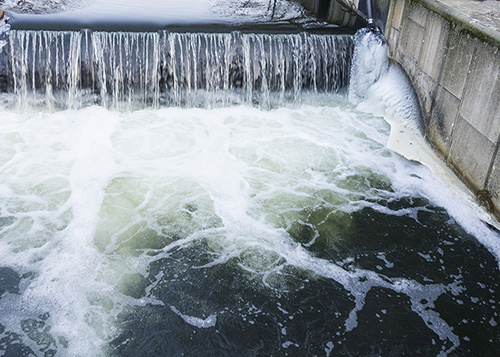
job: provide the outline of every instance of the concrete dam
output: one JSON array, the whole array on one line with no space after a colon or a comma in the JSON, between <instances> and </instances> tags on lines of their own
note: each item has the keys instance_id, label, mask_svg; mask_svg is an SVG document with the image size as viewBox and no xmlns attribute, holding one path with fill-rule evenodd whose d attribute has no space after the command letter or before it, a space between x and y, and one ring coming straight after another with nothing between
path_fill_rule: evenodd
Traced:
<instances>
[{"instance_id":1,"label":"concrete dam","mask_svg":"<svg viewBox=\"0 0 500 357\"><path fill-rule=\"evenodd\" d=\"M0 24L0 354L8 356L94 356L417 355L498 355L500 351L500 237L498 219L498 44L496 3L459 0L430 1L282 0L128 0L3 0Z\"/></svg>"},{"instance_id":2,"label":"concrete dam","mask_svg":"<svg viewBox=\"0 0 500 357\"><path fill-rule=\"evenodd\" d=\"M474 14L484 9L460 8L460 3L449 2L423 1L418 4L394 1L300 0L301 4L316 16L342 28L358 29L371 23L381 29L387 38L391 57L400 63L409 75L416 90L425 119L425 134L431 144L447 164L467 185L486 208L498 218L500 206L500 186L497 168L499 162L498 149L500 130L499 111L497 107L499 92L496 56L499 46L499 24L493 19L485 19L485 25L480 24L481 16L476 16L478 20L470 21L464 12L468 10ZM13 22L18 29L72 29L87 27L108 30L127 28L137 30L156 29L161 26L148 19L125 24L118 21L92 20L92 25L70 17L58 17L39 19L30 15L17 14ZM489 58L488 62L470 74L469 67L475 58ZM495 14L494 4L483 6L487 14ZM1 81L0 86L7 86L9 81L4 74L0 74ZM211 25L203 24L199 29L208 29ZM286 26L280 31L292 31ZM460 110L463 100L466 108ZM447 53L450 47L454 52ZM276 26L272 31L277 32ZM478 85L486 82L485 86Z\"/></svg>"},{"instance_id":3,"label":"concrete dam","mask_svg":"<svg viewBox=\"0 0 500 357\"><path fill-rule=\"evenodd\" d=\"M500 63L498 59L498 51L500 47L500 25L498 4L490 0L481 5L463 1L375 1L356 4L345 3L340 10L338 1L301 1L310 9L327 20L338 24L355 23L358 14L349 12L345 5L354 5L363 14L371 13L372 20L381 27L386 36L392 58L400 63L409 75L417 91L426 122L425 129L427 138L443 159L476 195L481 202L498 218L500 206L499 166L500 102ZM368 11L367 6L373 7Z\"/></svg>"}]
</instances>

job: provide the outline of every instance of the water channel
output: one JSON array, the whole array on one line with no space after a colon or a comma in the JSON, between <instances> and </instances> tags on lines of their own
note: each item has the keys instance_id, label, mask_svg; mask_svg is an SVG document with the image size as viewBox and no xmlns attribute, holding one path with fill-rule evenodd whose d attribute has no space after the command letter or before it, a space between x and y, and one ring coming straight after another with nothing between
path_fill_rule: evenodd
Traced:
<instances>
[{"instance_id":1,"label":"water channel","mask_svg":"<svg viewBox=\"0 0 500 357\"><path fill-rule=\"evenodd\" d=\"M11 30L2 54L7 78L0 102L0 350L6 356L102 356L405 355L496 355L500 349L500 236L493 223L458 184L447 177L421 136L421 121L411 89L398 66L389 62L382 36L363 29L355 34L282 33L237 31L227 32L173 32L37 31ZM269 20L272 2L256 1L255 8L241 10L242 15ZM209 9L217 14L223 6L214 2Z\"/></svg>"}]
</instances>

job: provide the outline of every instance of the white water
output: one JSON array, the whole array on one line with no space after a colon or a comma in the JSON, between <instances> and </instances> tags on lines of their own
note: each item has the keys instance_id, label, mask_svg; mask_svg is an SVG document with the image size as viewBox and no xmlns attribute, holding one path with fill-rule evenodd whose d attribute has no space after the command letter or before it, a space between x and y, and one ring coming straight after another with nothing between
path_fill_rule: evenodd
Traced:
<instances>
[{"instance_id":1,"label":"white water","mask_svg":"<svg viewBox=\"0 0 500 357\"><path fill-rule=\"evenodd\" d=\"M402 69L395 63L390 65L387 59L388 53L388 48L381 40L381 36L372 36L368 30L360 30L357 34L356 45L351 73L351 83L349 93L349 100L357 105L358 109L383 117L391 126L391 131L387 146L399 154L410 160L418 162L426 166L443 182L448 186L446 198L439 194L440 187L428 187L437 191L432 194L434 202L446 208L449 213L470 233L474 235L500 261L500 240L496 233L486 228L481 221L487 222L493 226L500 227L498 222L485 211L466 187L433 151L422 135L423 121L415 93L404 74Z\"/></svg>"},{"instance_id":2,"label":"white water","mask_svg":"<svg viewBox=\"0 0 500 357\"><path fill-rule=\"evenodd\" d=\"M421 195L452 208L458 201L449 198L449 190L424 167L412 164L385 148L390 130L384 119L363 114L342 102L327 107L284 108L267 112L248 107L207 110L175 109L146 110L122 114L97 107L46 114L1 112L2 156L0 171L1 214L4 219L0 233L0 254L3 264L22 274L33 274L25 281L21 296L9 296L0 300L0 309L6 312L1 321L9 330L20 333L18 321L50 312L51 336L62 336L70 342L67 355L98 355L101 345L114 334L114 317L127 304L155 303L154 297L134 299L122 292L147 273L149 263L167 256L172 249L182 248L198 240L205 240L213 252L215 265L241 256L241 266L263 276L263 282L271 287L278 285L279 271L284 264L296 266L339 282L356 297L357 305L346 322L347 331L356 327L356 311L362 309L365 294L373 286L383 286L408 295L422 318L436 322L437 334L457 347L457 338L440 318L420 303L425 298L430 304L448 288L444 286L423 286L403 278L387 283L374 272L360 270L349 272L330 262L316 258L292 240L285 230L294 221L304 219L302 210L314 207L328 207L334 212L356 212L368 206L390 215L416 215L418 211L393 211L375 202L381 198ZM345 187L345 179L352 175L373 175L391 181L395 192ZM345 228L351 226L349 215L341 214ZM463 208L457 212L458 219L470 209ZM360 276L369 277L366 283L358 282ZM473 231L478 237L488 230Z\"/></svg>"},{"instance_id":3,"label":"white water","mask_svg":"<svg viewBox=\"0 0 500 357\"><path fill-rule=\"evenodd\" d=\"M239 104L256 104L267 109L285 102L301 102L303 92L335 92L344 90L348 83L348 71L352 40L350 36L336 35L293 34L191 33L179 33L163 31L155 33L66 32L50 31L11 31L9 35L9 66L12 73L12 89L17 98L17 108L24 108L31 105L41 105L48 108L78 108L93 104L125 110L149 107L169 106L198 107L228 106Z\"/></svg>"},{"instance_id":4,"label":"white water","mask_svg":"<svg viewBox=\"0 0 500 357\"><path fill-rule=\"evenodd\" d=\"M357 328L357 313L363 309L366 294L372 287L383 287L408 296L413 310L442 341L450 345L443 355L459 346L458 336L433 308L435 300L446 291L460 292L460 286L438 284L423 285L405 278L387 278L376 272L356 268L346 269L336 263L317 257L307 249L319 236L303 244L297 243L287 231L297 222L307 224L308 212L328 209L325 221L333 216L338 221L337 234L356 231L351 214L367 207L390 216L407 216L416 220L422 207L394 210L382 203L404 197L425 197L433 204L446 208L454 219L486 245L495 256L499 256L498 237L481 223L468 203L450 194L450 189L426 167L407 160L387 147L391 128L383 117L367 113L365 104L374 98L374 93L385 93L386 105L380 109L391 123L405 124L391 89L402 79L382 70L377 91L370 90L358 108L340 96L311 96L308 104L288 105L274 110L263 110L245 105L216 109L173 108L149 109L121 112L95 106L53 112L0 108L0 254L3 266L12 268L21 276L20 295L5 293L0 300L0 323L10 332L19 334L24 344L41 355L44 348L57 349L60 355L77 356L102 355L106 345L118 332L117 315L126 305L164 304L152 294L135 296L133 288L145 282L150 264L197 242L204 241L213 260L200 266L209 267L236 259L239 266L272 291L280 291L285 276L281 272L285 266L293 266L338 283L355 298L355 305L345 323L346 332ZM171 310L191 325L209 329L217 325L216 315L192 316L171 305ZM35 322L31 331L23 321ZM159 283L161 276L157 276L152 286ZM327 239L337 239L334 233Z\"/></svg>"}]
</instances>

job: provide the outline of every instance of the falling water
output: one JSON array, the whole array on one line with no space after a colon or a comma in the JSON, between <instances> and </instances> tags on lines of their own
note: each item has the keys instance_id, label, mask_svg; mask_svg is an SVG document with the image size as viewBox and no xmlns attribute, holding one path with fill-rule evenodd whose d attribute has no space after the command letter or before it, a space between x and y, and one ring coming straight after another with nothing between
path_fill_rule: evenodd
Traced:
<instances>
[{"instance_id":1,"label":"falling water","mask_svg":"<svg viewBox=\"0 0 500 357\"><path fill-rule=\"evenodd\" d=\"M68 356L179 355L408 355L495 354L500 350L499 236L476 216L479 209L459 195L455 182L446 184L426 166L406 158L388 147L397 127L397 141L407 140L404 132L418 133L418 113L410 88L387 58L385 44L367 30L352 36L302 34L188 33L134 33L11 31L8 48L8 90L0 98L0 349L6 355Z\"/></svg>"},{"instance_id":2,"label":"falling water","mask_svg":"<svg viewBox=\"0 0 500 357\"><path fill-rule=\"evenodd\" d=\"M225 106L238 104L259 105L265 107L277 106L281 103L300 101L302 91L319 92L337 92L346 88L349 78L350 56L352 49L352 37L343 35L318 35L305 33L293 35L273 34L243 34L239 32L217 34L197 33L126 33L88 32L11 31L9 40L10 46L10 58L11 86L21 106L27 103L63 108L78 108L94 104L112 108L132 108L170 106L199 107Z\"/></svg>"}]
</instances>

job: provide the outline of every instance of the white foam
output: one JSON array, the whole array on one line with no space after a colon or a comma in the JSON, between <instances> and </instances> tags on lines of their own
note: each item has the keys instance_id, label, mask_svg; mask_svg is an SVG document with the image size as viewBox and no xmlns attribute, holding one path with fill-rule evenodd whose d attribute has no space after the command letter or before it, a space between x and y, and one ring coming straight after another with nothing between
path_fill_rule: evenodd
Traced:
<instances>
[{"instance_id":1,"label":"white foam","mask_svg":"<svg viewBox=\"0 0 500 357\"><path fill-rule=\"evenodd\" d=\"M374 34L367 30L361 30L356 35L355 55L353 69L356 73L351 84L349 99L357 105L357 109L383 117L391 126L391 131L387 146L407 159L421 163L431 170L434 175L428 173L420 169L418 175L422 180L409 180L403 176L394 182L411 189L411 185L416 185L415 190L431 200L434 204L444 207L455 220L469 233L473 235L496 257L500 265L500 236L485 225L483 221L499 228L499 223L480 205L468 189L464 185L433 151L422 135L423 125L417 97L412 87L400 66L396 62L387 67L387 61L382 58L388 56L387 45L379 39L379 35ZM368 79L360 81L365 75Z\"/></svg>"},{"instance_id":2,"label":"white foam","mask_svg":"<svg viewBox=\"0 0 500 357\"><path fill-rule=\"evenodd\" d=\"M381 33L375 33L367 28L359 29L355 36L355 45L350 72L350 77L349 100L356 104L366 99L368 95L368 91L372 85L378 81L381 77L386 74L388 66L388 47Z\"/></svg>"},{"instance_id":3,"label":"white foam","mask_svg":"<svg viewBox=\"0 0 500 357\"><path fill-rule=\"evenodd\" d=\"M216 315L211 315L204 319L197 317L187 315L183 314L174 306L170 306L170 308L173 312L179 316L187 323L195 327L200 328L208 328L213 327L216 325L217 317Z\"/></svg>"},{"instance_id":4,"label":"white foam","mask_svg":"<svg viewBox=\"0 0 500 357\"><path fill-rule=\"evenodd\" d=\"M458 340L446 323L435 312L426 310L449 287L438 285L422 285L407 279L388 279L375 272L355 268L346 269L327 260L315 257L287 232L295 221L306 222L307 210L325 207L342 215L341 228L349 230L352 224L347 213L361 210L369 205L388 214L410 215L411 211L392 211L374 201L380 197L388 199L410 194L432 196L427 185L434 187L436 182L424 167L417 167L386 148L390 128L384 119L355 110L349 103L328 107L306 106L265 111L249 107L224 108L209 110L172 108L119 113L96 107L52 113L23 112L18 114L1 108L0 134L7 140L0 141L0 173L1 215L12 217L14 223L1 227L0 252L3 264L21 273L32 272L19 298L0 299L0 308L14 312L0 321L12 331L20 331L19 320L50 311L51 332L70 341L67 353L73 355L98 354L103 345L116 334L115 318L125 305L155 302L154 297L134 298L126 290L147 274L149 263L169 256L173 252L203 239L213 259L206 267L222 264L234 259L252 278L259 277L270 290L287 291L283 268L291 266L337 282L353 297L355 305L344 324L347 331L357 327L357 314L363 307L367 292L373 287L387 288L407 295L412 300L412 309L425 321L432 321L431 329L455 348ZM215 311L207 312L208 318L185 315L174 306L173 310L188 323L201 328L216 326ZM385 190L348 179L376 175L392 184L394 191Z\"/></svg>"}]
</instances>

